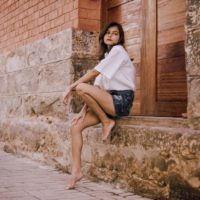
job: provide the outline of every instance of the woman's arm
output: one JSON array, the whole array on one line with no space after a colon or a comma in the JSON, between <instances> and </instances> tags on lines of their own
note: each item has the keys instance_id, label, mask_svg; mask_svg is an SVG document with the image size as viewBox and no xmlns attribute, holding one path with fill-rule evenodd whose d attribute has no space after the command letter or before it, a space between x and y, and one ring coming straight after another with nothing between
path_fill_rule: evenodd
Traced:
<instances>
[{"instance_id":1,"label":"woman's arm","mask_svg":"<svg viewBox=\"0 0 200 200\"><path fill-rule=\"evenodd\" d=\"M81 110L73 119L71 123L73 124L71 125L75 125L79 120L84 120L85 116L87 112L88 107L87 106L85 103Z\"/></svg>"},{"instance_id":2,"label":"woman's arm","mask_svg":"<svg viewBox=\"0 0 200 200\"><path fill-rule=\"evenodd\" d=\"M69 97L72 90L76 90L75 89L78 84L88 82L93 79L101 73L97 71L98 70L92 69L92 70L88 72L82 77L69 86L67 88L65 92L64 98L63 101L64 104L67 104L67 101Z\"/></svg>"}]
</instances>

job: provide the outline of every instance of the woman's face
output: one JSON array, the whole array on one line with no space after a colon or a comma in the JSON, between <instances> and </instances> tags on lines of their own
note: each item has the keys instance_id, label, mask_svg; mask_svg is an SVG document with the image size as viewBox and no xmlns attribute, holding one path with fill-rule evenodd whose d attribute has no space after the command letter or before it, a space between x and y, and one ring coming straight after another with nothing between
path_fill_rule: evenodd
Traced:
<instances>
[{"instance_id":1,"label":"woman's face","mask_svg":"<svg viewBox=\"0 0 200 200\"><path fill-rule=\"evenodd\" d=\"M105 35L104 36L104 43L109 47L113 45L118 43L120 38L120 36L119 31L117 26L115 26L108 28L108 29Z\"/></svg>"}]
</instances>

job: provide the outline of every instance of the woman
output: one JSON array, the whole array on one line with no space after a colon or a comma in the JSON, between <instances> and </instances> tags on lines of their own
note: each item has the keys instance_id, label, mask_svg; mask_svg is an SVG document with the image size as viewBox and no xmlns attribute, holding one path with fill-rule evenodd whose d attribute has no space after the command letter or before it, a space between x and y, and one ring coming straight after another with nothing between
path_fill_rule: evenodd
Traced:
<instances>
[{"instance_id":1,"label":"woman","mask_svg":"<svg viewBox=\"0 0 200 200\"><path fill-rule=\"evenodd\" d=\"M114 117L128 116L133 103L135 86L135 69L126 51L123 46L124 44L124 32L122 27L119 23L111 22L102 30L99 37L100 49L100 60L101 60L97 66L67 88L65 94L63 102L66 104L72 90L75 90L77 93L83 100L85 104L80 112L72 121L71 131L72 141L72 155L73 159L72 166L72 176L67 186L67 189L71 189L75 187L76 182L82 178L81 165L81 154L83 142L82 131L86 128L97 124L101 121L102 125L102 140L106 141L115 123ZM87 84L91 79L95 79L94 85Z\"/></svg>"}]
</instances>

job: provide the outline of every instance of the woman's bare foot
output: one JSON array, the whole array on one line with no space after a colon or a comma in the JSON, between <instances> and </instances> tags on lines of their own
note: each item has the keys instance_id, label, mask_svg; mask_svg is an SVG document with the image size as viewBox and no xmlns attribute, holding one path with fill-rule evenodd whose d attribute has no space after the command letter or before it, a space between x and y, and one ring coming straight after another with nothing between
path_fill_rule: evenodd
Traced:
<instances>
[{"instance_id":1,"label":"woman's bare foot","mask_svg":"<svg viewBox=\"0 0 200 200\"><path fill-rule=\"evenodd\" d=\"M80 174L74 176L72 175L68 183L67 184L66 189L69 190L70 189L74 189L77 182L81 180L83 176L82 173L78 173Z\"/></svg>"},{"instance_id":2,"label":"woman's bare foot","mask_svg":"<svg viewBox=\"0 0 200 200\"><path fill-rule=\"evenodd\" d=\"M102 140L105 141L106 141L111 132L112 128L115 126L115 121L111 119L110 119L103 124L102 135Z\"/></svg>"}]
</instances>

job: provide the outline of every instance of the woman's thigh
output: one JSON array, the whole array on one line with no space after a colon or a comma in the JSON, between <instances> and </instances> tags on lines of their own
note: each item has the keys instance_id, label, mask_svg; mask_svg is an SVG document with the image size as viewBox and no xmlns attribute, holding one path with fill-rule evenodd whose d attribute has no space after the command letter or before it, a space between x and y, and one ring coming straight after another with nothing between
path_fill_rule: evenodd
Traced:
<instances>
[{"instance_id":1,"label":"woman's thigh","mask_svg":"<svg viewBox=\"0 0 200 200\"><path fill-rule=\"evenodd\" d=\"M98 87L88 84L84 83L80 83L76 88L76 90L81 91L88 94L89 95L99 104L104 111L105 112L109 114L114 116L115 114L115 110L112 97L111 94L110 94L107 92Z\"/></svg>"}]
</instances>

